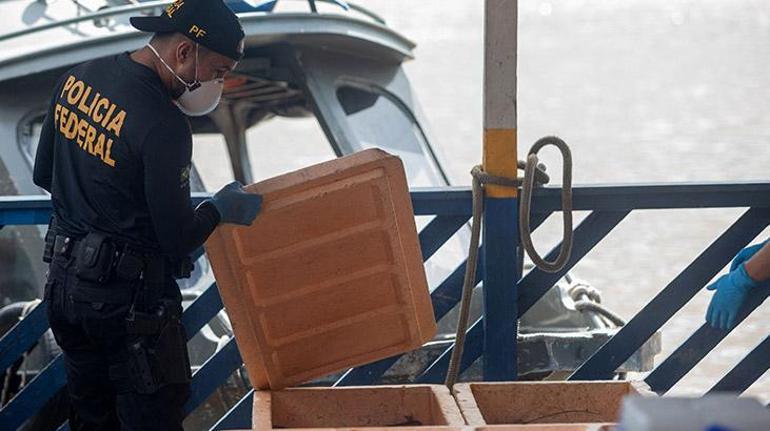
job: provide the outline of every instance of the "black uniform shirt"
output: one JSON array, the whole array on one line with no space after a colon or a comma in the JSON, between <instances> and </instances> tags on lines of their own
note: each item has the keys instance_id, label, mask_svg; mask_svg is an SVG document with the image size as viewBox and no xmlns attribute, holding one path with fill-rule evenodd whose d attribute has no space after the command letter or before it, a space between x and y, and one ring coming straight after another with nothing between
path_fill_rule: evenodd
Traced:
<instances>
[{"instance_id":1,"label":"black uniform shirt","mask_svg":"<svg viewBox=\"0 0 770 431\"><path fill-rule=\"evenodd\" d=\"M108 233L121 240L138 246L158 249L174 260L190 253L204 242L219 222L219 213L209 201L194 209L191 205L189 180L192 151L192 137L188 119L174 104L156 72L132 60L128 52L80 64L64 74L57 85L41 133L34 169L34 182L50 192L60 232L79 237L92 230Z\"/></svg>"}]
</instances>

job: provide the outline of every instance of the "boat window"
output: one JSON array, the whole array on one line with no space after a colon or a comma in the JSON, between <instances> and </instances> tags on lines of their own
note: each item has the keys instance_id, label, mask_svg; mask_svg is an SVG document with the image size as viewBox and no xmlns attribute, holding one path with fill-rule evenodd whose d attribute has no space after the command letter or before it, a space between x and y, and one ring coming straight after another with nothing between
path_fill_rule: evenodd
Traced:
<instances>
[{"instance_id":1,"label":"boat window","mask_svg":"<svg viewBox=\"0 0 770 431\"><path fill-rule=\"evenodd\" d=\"M255 182L336 158L334 151L315 117L290 118L278 116L261 121L246 130L246 144L253 178ZM214 191L234 180L228 149L223 135L218 133L194 135L193 161L207 190Z\"/></svg>"},{"instance_id":2,"label":"boat window","mask_svg":"<svg viewBox=\"0 0 770 431\"><path fill-rule=\"evenodd\" d=\"M227 183L233 181L233 177L228 150L223 135L218 133L195 133L193 136L193 151L192 160L207 191L212 192L216 191Z\"/></svg>"},{"instance_id":3,"label":"boat window","mask_svg":"<svg viewBox=\"0 0 770 431\"><path fill-rule=\"evenodd\" d=\"M17 126L17 142L24 158L28 163L30 169L33 167L39 139L46 113L46 110L36 110L24 116Z\"/></svg>"},{"instance_id":4,"label":"boat window","mask_svg":"<svg viewBox=\"0 0 770 431\"><path fill-rule=\"evenodd\" d=\"M448 184L428 144L427 139L409 108L393 95L379 89L362 88L345 84L337 89L337 97L349 121L359 145L363 148L377 147L399 156L404 163L410 187L427 187L444 186Z\"/></svg>"},{"instance_id":5,"label":"boat window","mask_svg":"<svg viewBox=\"0 0 770 431\"><path fill-rule=\"evenodd\" d=\"M254 180L258 181L336 158L334 151L315 116L299 117L290 117L276 116L265 121L260 122L247 130L246 139Z\"/></svg>"}]
</instances>

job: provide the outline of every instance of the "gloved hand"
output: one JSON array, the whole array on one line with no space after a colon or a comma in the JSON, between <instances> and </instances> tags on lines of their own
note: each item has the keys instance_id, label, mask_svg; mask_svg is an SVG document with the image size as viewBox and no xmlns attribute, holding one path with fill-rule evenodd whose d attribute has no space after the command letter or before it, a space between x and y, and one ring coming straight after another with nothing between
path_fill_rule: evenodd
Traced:
<instances>
[{"instance_id":1,"label":"gloved hand","mask_svg":"<svg viewBox=\"0 0 770 431\"><path fill-rule=\"evenodd\" d=\"M256 217L260 210L262 201L262 195L248 193L244 191L241 184L237 181L233 181L222 188L210 199L220 214L220 222L225 223L232 223L242 225L250 225Z\"/></svg>"},{"instance_id":2,"label":"gloved hand","mask_svg":"<svg viewBox=\"0 0 770 431\"><path fill-rule=\"evenodd\" d=\"M726 330L734 327L738 312L741 306L752 289L760 285L760 283L750 278L743 263L739 263L736 268L727 274L722 276L714 283L707 287L708 290L716 290L712 298L706 314L706 320L712 327Z\"/></svg>"},{"instance_id":3,"label":"gloved hand","mask_svg":"<svg viewBox=\"0 0 770 431\"><path fill-rule=\"evenodd\" d=\"M736 255L732 262L730 267L730 271L735 270L739 265L748 260L758 251L765 245L767 241L765 242L744 248Z\"/></svg>"}]
</instances>

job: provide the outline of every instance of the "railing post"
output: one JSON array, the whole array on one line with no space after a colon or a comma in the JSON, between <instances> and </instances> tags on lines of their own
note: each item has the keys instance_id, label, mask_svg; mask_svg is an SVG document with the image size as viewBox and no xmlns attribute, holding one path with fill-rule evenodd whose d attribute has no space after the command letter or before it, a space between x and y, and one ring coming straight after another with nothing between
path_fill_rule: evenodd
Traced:
<instances>
[{"instance_id":1,"label":"railing post","mask_svg":"<svg viewBox=\"0 0 770 431\"><path fill-rule=\"evenodd\" d=\"M517 299L516 284L520 277L517 255L518 237L518 211L517 190L491 185L486 188L483 242L485 259L482 263L484 272L484 334L483 365L484 379L492 381L513 380L517 375L516 335L517 331ZM516 110L517 0L486 0L485 5L484 94L484 110L483 165L486 172L495 176L513 177L517 176Z\"/></svg>"}]
</instances>

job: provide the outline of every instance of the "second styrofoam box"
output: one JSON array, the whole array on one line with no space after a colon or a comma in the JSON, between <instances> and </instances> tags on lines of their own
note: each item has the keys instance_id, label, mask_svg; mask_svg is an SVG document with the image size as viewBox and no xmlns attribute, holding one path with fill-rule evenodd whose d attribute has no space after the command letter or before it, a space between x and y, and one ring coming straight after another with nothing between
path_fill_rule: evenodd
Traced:
<instances>
[{"instance_id":1,"label":"second styrofoam box","mask_svg":"<svg viewBox=\"0 0 770 431\"><path fill-rule=\"evenodd\" d=\"M308 381L327 374L418 348L435 334L436 329L404 170L400 159L379 150L368 150L248 186L245 190L263 195L262 211L251 226L219 225L206 244L206 249L243 358L254 387L278 389Z\"/></svg>"},{"instance_id":2,"label":"second styrofoam box","mask_svg":"<svg viewBox=\"0 0 770 431\"><path fill-rule=\"evenodd\" d=\"M405 431L410 430L421 431L430 430L459 431L466 423L446 386L430 385L415 385L411 386L381 386L326 388L292 388L279 391L254 391L252 420L254 431L270 431L276 429L306 429L313 428L342 429L346 428L365 429L386 428Z\"/></svg>"},{"instance_id":3,"label":"second styrofoam box","mask_svg":"<svg viewBox=\"0 0 770 431\"><path fill-rule=\"evenodd\" d=\"M551 424L576 429L589 429L597 427L601 424L617 422L623 398L630 395L645 396L654 396L643 383L627 381L597 381L583 382L535 381L531 382L498 382L457 384L453 389L456 400L468 424L476 426L483 425L510 425L509 429L524 429L535 424Z\"/></svg>"}]
</instances>

